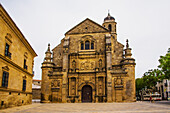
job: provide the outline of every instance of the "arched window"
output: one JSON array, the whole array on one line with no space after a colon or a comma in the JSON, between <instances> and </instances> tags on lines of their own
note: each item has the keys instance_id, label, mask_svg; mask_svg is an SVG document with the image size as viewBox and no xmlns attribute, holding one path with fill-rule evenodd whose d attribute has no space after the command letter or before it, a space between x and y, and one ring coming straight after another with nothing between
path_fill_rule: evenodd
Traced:
<instances>
[{"instance_id":1,"label":"arched window","mask_svg":"<svg viewBox=\"0 0 170 113\"><path fill-rule=\"evenodd\" d=\"M94 42L91 42L91 49L94 49Z\"/></svg>"},{"instance_id":2,"label":"arched window","mask_svg":"<svg viewBox=\"0 0 170 113\"><path fill-rule=\"evenodd\" d=\"M81 42L81 50L84 50L84 44L85 43Z\"/></svg>"},{"instance_id":3,"label":"arched window","mask_svg":"<svg viewBox=\"0 0 170 113\"><path fill-rule=\"evenodd\" d=\"M91 48L88 46L90 46L90 42L88 41L86 41L85 44L85 49L87 50Z\"/></svg>"},{"instance_id":4,"label":"arched window","mask_svg":"<svg viewBox=\"0 0 170 113\"><path fill-rule=\"evenodd\" d=\"M112 27L110 23L108 26L109 31L112 31Z\"/></svg>"}]
</instances>

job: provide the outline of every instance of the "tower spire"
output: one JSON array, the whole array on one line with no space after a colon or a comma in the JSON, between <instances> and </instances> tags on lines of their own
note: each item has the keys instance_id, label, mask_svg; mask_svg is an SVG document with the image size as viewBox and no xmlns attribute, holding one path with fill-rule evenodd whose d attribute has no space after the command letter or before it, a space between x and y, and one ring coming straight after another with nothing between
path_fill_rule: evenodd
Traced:
<instances>
[{"instance_id":1,"label":"tower spire","mask_svg":"<svg viewBox=\"0 0 170 113\"><path fill-rule=\"evenodd\" d=\"M48 45L48 48L46 52L45 53L46 57L45 55L44 61L47 62L51 62L51 56L52 54L50 50L50 42Z\"/></svg>"},{"instance_id":2,"label":"tower spire","mask_svg":"<svg viewBox=\"0 0 170 113\"><path fill-rule=\"evenodd\" d=\"M129 47L129 43L127 42L129 42L127 38L126 43L126 49L130 48Z\"/></svg>"}]
</instances>

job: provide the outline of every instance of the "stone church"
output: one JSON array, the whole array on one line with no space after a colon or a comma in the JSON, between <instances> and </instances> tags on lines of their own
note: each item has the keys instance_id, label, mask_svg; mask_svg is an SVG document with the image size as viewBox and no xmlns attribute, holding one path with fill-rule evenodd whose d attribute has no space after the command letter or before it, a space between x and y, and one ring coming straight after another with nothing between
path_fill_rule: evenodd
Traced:
<instances>
[{"instance_id":1,"label":"stone church","mask_svg":"<svg viewBox=\"0 0 170 113\"><path fill-rule=\"evenodd\" d=\"M83 21L65 33L65 37L62 39L60 44L58 45L51 51L49 44L46 52L44 60L42 64L42 75L41 98L41 102L45 103L52 102L74 103L89 102L129 102L136 101L135 90L135 59L131 57L131 48L129 48L128 40L127 40L125 49L124 45L117 41L117 37L116 26L115 18L108 13L108 16L104 19L104 23L101 25L87 18Z\"/></svg>"}]
</instances>

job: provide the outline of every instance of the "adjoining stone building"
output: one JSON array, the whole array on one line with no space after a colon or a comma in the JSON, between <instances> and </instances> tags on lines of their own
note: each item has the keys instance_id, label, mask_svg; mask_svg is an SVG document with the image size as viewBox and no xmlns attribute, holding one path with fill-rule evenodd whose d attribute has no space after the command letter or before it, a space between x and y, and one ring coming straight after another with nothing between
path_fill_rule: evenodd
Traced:
<instances>
[{"instance_id":1,"label":"adjoining stone building","mask_svg":"<svg viewBox=\"0 0 170 113\"><path fill-rule=\"evenodd\" d=\"M0 3L0 109L3 108L15 106L18 106L32 103L32 85L33 71L34 59L37 55L31 46L22 33L8 14L2 6Z\"/></svg>"},{"instance_id":2,"label":"adjoining stone building","mask_svg":"<svg viewBox=\"0 0 170 113\"><path fill-rule=\"evenodd\" d=\"M36 101L36 100L40 100L41 98L41 80L36 80L34 79L32 83L32 99Z\"/></svg>"},{"instance_id":3,"label":"adjoining stone building","mask_svg":"<svg viewBox=\"0 0 170 113\"><path fill-rule=\"evenodd\" d=\"M128 39L125 50L123 45L117 41L117 37L116 26L115 18L109 15L104 19L104 22L102 26L87 18L67 32L66 31L65 36L61 41L61 43L54 48L51 53L50 49L50 45L48 45L48 49L45 54L44 62L42 64L42 75L41 98L41 102L47 103L50 102L87 102L125 102L136 101L135 90L135 59L131 57L131 48L129 48Z\"/></svg>"}]
</instances>

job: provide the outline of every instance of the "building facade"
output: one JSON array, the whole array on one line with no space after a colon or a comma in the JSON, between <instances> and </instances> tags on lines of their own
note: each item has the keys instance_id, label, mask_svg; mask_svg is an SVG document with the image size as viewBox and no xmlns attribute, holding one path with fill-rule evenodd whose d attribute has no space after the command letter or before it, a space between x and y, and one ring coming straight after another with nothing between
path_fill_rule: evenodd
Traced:
<instances>
[{"instance_id":1,"label":"building facade","mask_svg":"<svg viewBox=\"0 0 170 113\"><path fill-rule=\"evenodd\" d=\"M33 103L35 100L35 102L40 100L41 98L41 80L36 80L34 79L32 83L32 95Z\"/></svg>"},{"instance_id":2,"label":"building facade","mask_svg":"<svg viewBox=\"0 0 170 113\"><path fill-rule=\"evenodd\" d=\"M170 80L166 79L162 79L164 80L157 82L156 87L158 92L161 94L162 100L170 100Z\"/></svg>"},{"instance_id":3,"label":"building facade","mask_svg":"<svg viewBox=\"0 0 170 113\"><path fill-rule=\"evenodd\" d=\"M61 41L61 43L54 48L51 53L49 44L48 47L44 61L42 64L42 75L41 98L41 102L47 103L50 102L87 102L131 102L136 100L135 91L135 59L131 57L131 48L129 48L128 39L125 50L123 45L117 41L117 37L116 26L115 18L109 14L104 20L103 25L100 25L93 21L87 18L83 21L65 33L65 37Z\"/></svg>"},{"instance_id":4,"label":"building facade","mask_svg":"<svg viewBox=\"0 0 170 113\"><path fill-rule=\"evenodd\" d=\"M32 103L32 85L33 69L34 59L37 55L33 49L19 29L2 6L0 3L0 108L12 107L13 106L18 106Z\"/></svg>"}]
</instances>

